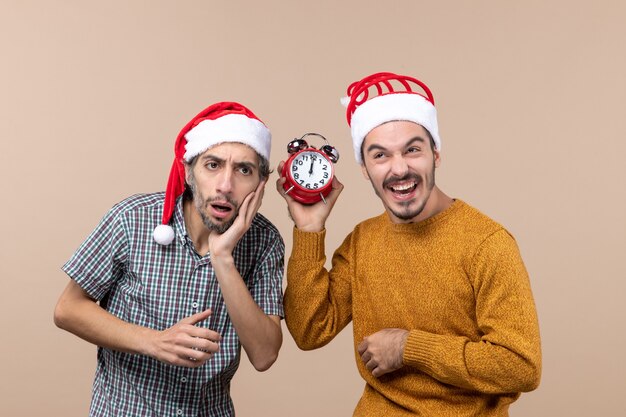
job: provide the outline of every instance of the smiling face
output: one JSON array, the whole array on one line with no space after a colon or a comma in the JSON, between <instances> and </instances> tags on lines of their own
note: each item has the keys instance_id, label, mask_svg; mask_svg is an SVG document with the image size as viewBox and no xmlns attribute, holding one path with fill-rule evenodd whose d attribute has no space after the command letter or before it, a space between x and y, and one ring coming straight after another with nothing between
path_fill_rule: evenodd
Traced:
<instances>
[{"instance_id":1,"label":"smiling face","mask_svg":"<svg viewBox=\"0 0 626 417\"><path fill-rule=\"evenodd\" d=\"M237 216L239 208L246 196L256 189L260 181L259 167L260 159L257 153L251 148L244 144L228 142L213 146L202 154L190 165L185 165L186 178L193 197L194 214L200 217L207 229L223 233L232 225Z\"/></svg>"},{"instance_id":2,"label":"smiling face","mask_svg":"<svg viewBox=\"0 0 626 417\"><path fill-rule=\"evenodd\" d=\"M432 193L435 188L435 168L439 166L440 162L439 152L433 149L430 136L424 128L416 123L405 121L392 121L378 126L368 133L362 145L363 157L362 171L366 179L370 181L376 193L380 198L393 223L407 223L420 221L429 217L438 209L437 197Z\"/></svg>"}]
</instances>

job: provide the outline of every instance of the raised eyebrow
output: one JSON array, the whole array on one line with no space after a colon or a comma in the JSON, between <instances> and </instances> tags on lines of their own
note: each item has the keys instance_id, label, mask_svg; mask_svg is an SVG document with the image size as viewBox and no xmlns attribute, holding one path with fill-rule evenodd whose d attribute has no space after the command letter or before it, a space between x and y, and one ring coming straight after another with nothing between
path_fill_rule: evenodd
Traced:
<instances>
[{"instance_id":1,"label":"raised eyebrow","mask_svg":"<svg viewBox=\"0 0 626 417\"><path fill-rule=\"evenodd\" d=\"M212 161L217 162L221 164L225 162L225 160L214 155L210 154L206 154L201 157L202 162Z\"/></svg>"},{"instance_id":2,"label":"raised eyebrow","mask_svg":"<svg viewBox=\"0 0 626 417\"><path fill-rule=\"evenodd\" d=\"M368 146L367 151L368 153L374 150L378 150L383 151L387 150L386 148L380 145L376 144L370 144L372 145Z\"/></svg>"},{"instance_id":3,"label":"raised eyebrow","mask_svg":"<svg viewBox=\"0 0 626 417\"><path fill-rule=\"evenodd\" d=\"M421 137L422 136L416 136L408 141L405 146L405 147L409 147L415 143L415 142L419 142L420 144L424 144L426 143L426 139Z\"/></svg>"}]
</instances>

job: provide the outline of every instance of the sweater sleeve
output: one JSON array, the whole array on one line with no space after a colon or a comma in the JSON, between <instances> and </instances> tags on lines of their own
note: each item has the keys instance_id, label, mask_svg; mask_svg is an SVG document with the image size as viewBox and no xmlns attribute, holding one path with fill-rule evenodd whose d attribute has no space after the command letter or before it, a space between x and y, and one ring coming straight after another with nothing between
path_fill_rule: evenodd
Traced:
<instances>
[{"instance_id":1,"label":"sweater sleeve","mask_svg":"<svg viewBox=\"0 0 626 417\"><path fill-rule=\"evenodd\" d=\"M489 236L479 247L474 255L468 273L474 289L476 304L476 318L481 336L476 340L461 336L433 334L416 329L409 332L403 357L405 364L412 366L442 382L459 387L492 394L532 391L538 386L541 372L541 354L538 321L528 276L514 239L503 229Z\"/></svg>"},{"instance_id":2,"label":"sweater sleeve","mask_svg":"<svg viewBox=\"0 0 626 417\"><path fill-rule=\"evenodd\" d=\"M292 252L288 262L287 275L287 285L284 296L285 322L297 345L304 350L316 349L329 343L351 320L352 303L351 288L351 262L352 254L351 235L349 235L333 256L332 268L330 272L324 267L326 259L324 243L325 231L317 233L307 233L294 228Z\"/></svg>"}]
</instances>

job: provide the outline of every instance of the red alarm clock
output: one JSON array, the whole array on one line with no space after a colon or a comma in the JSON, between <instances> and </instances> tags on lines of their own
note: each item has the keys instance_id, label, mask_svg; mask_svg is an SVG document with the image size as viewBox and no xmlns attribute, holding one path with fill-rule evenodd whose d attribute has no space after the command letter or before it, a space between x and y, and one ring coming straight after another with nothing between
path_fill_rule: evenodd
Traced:
<instances>
[{"instance_id":1,"label":"red alarm clock","mask_svg":"<svg viewBox=\"0 0 626 417\"><path fill-rule=\"evenodd\" d=\"M329 145L325 137L316 133L306 133L300 138L294 139L287 146L287 150L290 156L284 164L280 175L287 179L283 185L285 193L290 195L293 199L303 204L313 204L322 201L326 203L325 197L332 191L332 182L334 175L334 164L339 160L339 153L335 148ZM303 139L307 136L317 136L322 138L326 144L319 149L311 146Z\"/></svg>"}]
</instances>

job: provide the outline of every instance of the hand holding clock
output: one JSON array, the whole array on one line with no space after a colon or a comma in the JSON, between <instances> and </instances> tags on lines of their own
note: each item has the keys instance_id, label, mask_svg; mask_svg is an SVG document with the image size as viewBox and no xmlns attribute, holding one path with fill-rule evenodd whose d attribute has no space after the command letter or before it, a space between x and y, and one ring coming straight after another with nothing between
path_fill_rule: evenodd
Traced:
<instances>
[{"instance_id":1,"label":"hand holding clock","mask_svg":"<svg viewBox=\"0 0 626 417\"><path fill-rule=\"evenodd\" d=\"M276 182L276 187L278 192L287 202L289 213L297 228L303 231L310 232L319 232L325 229L325 222L329 215L336 201L344 186L336 177L333 177L331 189L329 194L325 198L326 204L323 200L313 204L304 204L299 202L294 199L287 193L285 193L284 185L286 181L285 177L281 175ZM278 172L283 172L284 161L280 161L278 168Z\"/></svg>"},{"instance_id":2,"label":"hand holding clock","mask_svg":"<svg viewBox=\"0 0 626 417\"><path fill-rule=\"evenodd\" d=\"M321 200L325 202L325 199L332 190L332 182L334 175L334 165L339 159L339 152L329 144L325 137L317 133L306 133L302 137L294 139L287 144L287 151L290 156L280 168L281 176L285 178L283 185L284 192L297 201L304 204L315 204ZM309 136L315 136L323 139L325 144L318 149L310 144L304 139Z\"/></svg>"}]
</instances>

